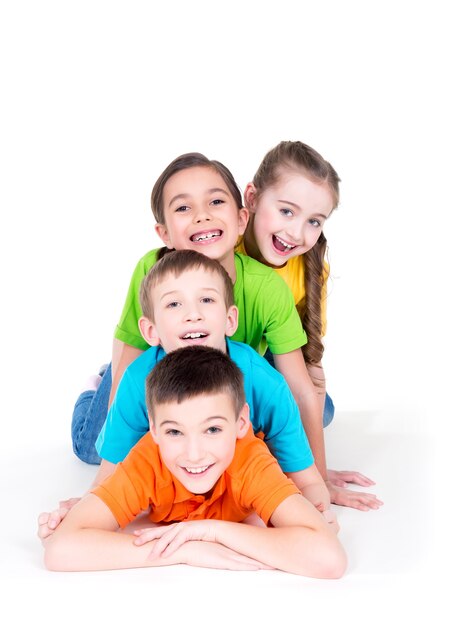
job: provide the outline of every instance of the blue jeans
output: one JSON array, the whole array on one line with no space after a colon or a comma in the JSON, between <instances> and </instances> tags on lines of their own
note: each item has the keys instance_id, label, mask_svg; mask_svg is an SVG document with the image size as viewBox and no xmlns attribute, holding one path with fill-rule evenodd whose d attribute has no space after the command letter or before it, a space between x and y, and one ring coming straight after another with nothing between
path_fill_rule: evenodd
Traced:
<instances>
[{"instance_id":1,"label":"blue jeans","mask_svg":"<svg viewBox=\"0 0 473 626\"><path fill-rule=\"evenodd\" d=\"M96 451L95 446L96 441L108 413L108 406L111 389L112 378L111 373L111 364L109 364L102 377L102 380L97 390L88 390L81 393L74 407L72 419L71 431L73 448L74 452L78 458L87 463L92 464L100 464L101 460Z\"/></svg>"},{"instance_id":2,"label":"blue jeans","mask_svg":"<svg viewBox=\"0 0 473 626\"><path fill-rule=\"evenodd\" d=\"M329 425L332 421L334 417L335 408L332 400L328 393L326 393L324 408L323 419L323 426L324 428ZM268 362L271 366L275 367L273 355L268 348L265 353L264 357Z\"/></svg>"}]
</instances>

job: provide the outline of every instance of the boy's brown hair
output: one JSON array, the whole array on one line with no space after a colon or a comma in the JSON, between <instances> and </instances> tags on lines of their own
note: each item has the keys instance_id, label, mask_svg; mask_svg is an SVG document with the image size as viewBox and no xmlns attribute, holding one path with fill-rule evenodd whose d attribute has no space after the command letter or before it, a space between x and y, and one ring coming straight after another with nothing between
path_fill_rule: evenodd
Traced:
<instances>
[{"instance_id":1,"label":"boy's brown hair","mask_svg":"<svg viewBox=\"0 0 473 626\"><path fill-rule=\"evenodd\" d=\"M236 364L222 351L206 346L199 345L180 348L169 353L156 365L146 379L146 403L149 416L154 420L156 405L174 402L179 403L196 396L223 393L228 393L233 401L236 419L245 402L245 397L242 373Z\"/></svg>"},{"instance_id":2,"label":"boy's brown hair","mask_svg":"<svg viewBox=\"0 0 473 626\"><path fill-rule=\"evenodd\" d=\"M233 284L227 272L217 260L211 259L196 251L190 250L174 250L168 252L161 258L152 267L143 280L140 289L140 303L142 310L144 316L154 322L154 309L151 292L158 282L164 279L170 274L176 277L181 276L183 272L199 269L201 268L210 273L215 273L221 277L224 285L224 292L225 304L228 310L234 303Z\"/></svg>"}]
</instances>

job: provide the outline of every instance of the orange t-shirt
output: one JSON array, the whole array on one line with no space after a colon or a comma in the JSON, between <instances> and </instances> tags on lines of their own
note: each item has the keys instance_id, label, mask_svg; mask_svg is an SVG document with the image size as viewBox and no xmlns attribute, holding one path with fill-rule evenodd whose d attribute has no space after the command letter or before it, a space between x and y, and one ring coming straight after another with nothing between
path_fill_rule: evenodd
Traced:
<instances>
[{"instance_id":1,"label":"orange t-shirt","mask_svg":"<svg viewBox=\"0 0 473 626\"><path fill-rule=\"evenodd\" d=\"M143 511L150 509L150 519L155 522L172 522L199 519L218 519L237 522L241 521L254 511L267 523L277 506L289 496L300 492L291 480L285 476L264 442L255 437L251 428L248 434L236 442L235 455L230 465L217 482L209 496L192 494L171 473L161 460L159 449L149 432L134 446L123 462L118 464L114 473L93 491L110 509L120 527L124 527Z\"/></svg>"}]
</instances>

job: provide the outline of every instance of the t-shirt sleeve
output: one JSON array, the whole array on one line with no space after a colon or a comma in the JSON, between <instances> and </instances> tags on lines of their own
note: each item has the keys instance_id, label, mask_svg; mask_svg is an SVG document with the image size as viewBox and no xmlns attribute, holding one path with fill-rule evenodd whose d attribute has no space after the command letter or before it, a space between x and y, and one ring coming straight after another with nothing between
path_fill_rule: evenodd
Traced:
<instances>
[{"instance_id":1,"label":"t-shirt sleeve","mask_svg":"<svg viewBox=\"0 0 473 626\"><path fill-rule=\"evenodd\" d=\"M277 507L290 496L301 492L289 478L285 476L277 461L271 454L262 440L255 439L248 445L247 456L247 461L243 469L241 476L240 492L241 504L248 509L253 509L267 525Z\"/></svg>"},{"instance_id":2,"label":"t-shirt sleeve","mask_svg":"<svg viewBox=\"0 0 473 626\"><path fill-rule=\"evenodd\" d=\"M273 354L284 354L300 348L307 343L307 337L302 325L294 300L292 293L283 279L273 271L264 283L264 291L258 296L264 307L266 320L265 337L268 347Z\"/></svg>"},{"instance_id":3,"label":"t-shirt sleeve","mask_svg":"<svg viewBox=\"0 0 473 626\"><path fill-rule=\"evenodd\" d=\"M123 460L132 448L148 430L148 422L145 398L145 376L139 377L134 376L136 366L131 369L127 367L119 384L115 398L110 408L105 422L96 442L96 448L99 455L104 459L115 464Z\"/></svg>"},{"instance_id":4,"label":"t-shirt sleeve","mask_svg":"<svg viewBox=\"0 0 473 626\"><path fill-rule=\"evenodd\" d=\"M262 371L258 377L258 386L255 404L257 426L264 434L264 440L284 472L299 472L309 467L315 462L300 416L299 409L284 378L276 372L265 372L266 365L259 366ZM268 363L267 367L272 368Z\"/></svg>"},{"instance_id":5,"label":"t-shirt sleeve","mask_svg":"<svg viewBox=\"0 0 473 626\"><path fill-rule=\"evenodd\" d=\"M141 350L146 350L149 346L142 336L139 330L138 321L142 314L139 297L141 283L151 266L157 259L157 251L152 251L141 259L136 266L131 279L126 299L118 325L116 327L114 336L125 343L135 347Z\"/></svg>"},{"instance_id":6,"label":"t-shirt sleeve","mask_svg":"<svg viewBox=\"0 0 473 626\"><path fill-rule=\"evenodd\" d=\"M114 473L100 485L92 490L93 494L100 498L109 508L121 528L133 521L142 511L146 511L149 507L152 495L155 474L154 469L149 457L148 447L142 440L130 453L125 460L116 467Z\"/></svg>"}]
</instances>

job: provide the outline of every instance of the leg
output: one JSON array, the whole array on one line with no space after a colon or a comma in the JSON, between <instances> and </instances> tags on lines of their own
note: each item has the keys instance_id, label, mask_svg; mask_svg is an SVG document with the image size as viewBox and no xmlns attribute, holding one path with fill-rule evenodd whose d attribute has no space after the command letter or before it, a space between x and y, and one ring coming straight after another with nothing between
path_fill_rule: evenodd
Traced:
<instances>
[{"instance_id":1,"label":"leg","mask_svg":"<svg viewBox=\"0 0 473 626\"><path fill-rule=\"evenodd\" d=\"M106 369L104 373L100 384L96 391L92 390L85 391L81 393L75 405L73 413L71 431L74 454L83 461L92 464L100 464L101 460L96 451L95 447L95 443L107 415L111 386L111 363Z\"/></svg>"},{"instance_id":2,"label":"leg","mask_svg":"<svg viewBox=\"0 0 473 626\"><path fill-rule=\"evenodd\" d=\"M332 400L328 393L326 393L325 400L323 418L323 428L327 427L332 421L334 416L335 408Z\"/></svg>"}]
</instances>

